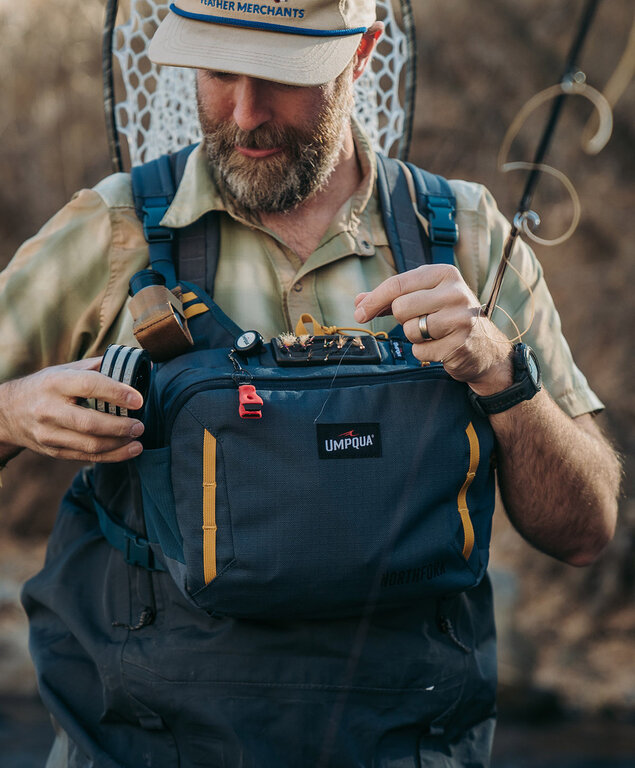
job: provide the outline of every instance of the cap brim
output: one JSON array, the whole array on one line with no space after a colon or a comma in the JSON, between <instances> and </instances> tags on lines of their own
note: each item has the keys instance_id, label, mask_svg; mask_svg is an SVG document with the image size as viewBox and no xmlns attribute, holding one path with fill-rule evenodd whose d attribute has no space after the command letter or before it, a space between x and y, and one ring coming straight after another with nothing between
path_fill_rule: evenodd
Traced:
<instances>
[{"instance_id":1,"label":"cap brim","mask_svg":"<svg viewBox=\"0 0 635 768\"><path fill-rule=\"evenodd\" d=\"M235 73L298 86L318 85L331 81L341 74L351 60L361 40L361 34L337 37L317 37L298 34L264 31L188 19L170 12L161 23L149 45L148 56L156 64L207 69Z\"/></svg>"}]
</instances>

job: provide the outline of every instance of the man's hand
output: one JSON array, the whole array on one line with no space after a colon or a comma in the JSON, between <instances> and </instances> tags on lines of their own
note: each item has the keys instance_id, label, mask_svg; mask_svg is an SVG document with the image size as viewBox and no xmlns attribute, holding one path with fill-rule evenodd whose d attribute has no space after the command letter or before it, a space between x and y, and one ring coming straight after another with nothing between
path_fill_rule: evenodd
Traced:
<instances>
[{"instance_id":1,"label":"man's hand","mask_svg":"<svg viewBox=\"0 0 635 768\"><path fill-rule=\"evenodd\" d=\"M101 357L68 364L46 368L34 374L0 385L0 461L11 456L24 447L52 457L89 462L115 462L125 460L141 453L143 446L136 440L143 432L143 424L138 420L106 414L81 406L80 400L94 398L135 411L143 405L142 397L137 391L98 372Z\"/></svg>"},{"instance_id":2,"label":"man's hand","mask_svg":"<svg viewBox=\"0 0 635 768\"><path fill-rule=\"evenodd\" d=\"M358 322L366 322L379 315L392 314L403 327L406 336L413 344L413 354L421 361L441 361L447 371L453 378L467 383L480 395L494 394L510 386L514 380L511 358L512 345L498 329L482 315L478 300L469 288L456 268L449 265L425 265L413 270L390 277L371 292L359 294L355 300L355 317ZM419 327L419 317L427 315L427 328L433 340L423 341Z\"/></svg>"}]
</instances>

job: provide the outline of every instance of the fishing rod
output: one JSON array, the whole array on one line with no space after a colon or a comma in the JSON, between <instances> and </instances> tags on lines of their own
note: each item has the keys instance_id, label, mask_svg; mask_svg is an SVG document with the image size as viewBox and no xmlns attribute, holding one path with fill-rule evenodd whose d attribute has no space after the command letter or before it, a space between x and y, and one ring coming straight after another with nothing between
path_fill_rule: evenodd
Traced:
<instances>
[{"instance_id":1,"label":"fishing rod","mask_svg":"<svg viewBox=\"0 0 635 768\"><path fill-rule=\"evenodd\" d=\"M560 83L562 91L555 99L540 141L536 151L520 202L512 221L510 232L504 244L503 253L495 278L491 293L484 309L484 315L490 320L494 311L514 245L524 226L537 227L541 219L530 207L538 181L544 159L551 143L568 91L572 85L585 83L586 77L576 64L590 28L600 0L588 0L566 62L565 68Z\"/></svg>"}]
</instances>

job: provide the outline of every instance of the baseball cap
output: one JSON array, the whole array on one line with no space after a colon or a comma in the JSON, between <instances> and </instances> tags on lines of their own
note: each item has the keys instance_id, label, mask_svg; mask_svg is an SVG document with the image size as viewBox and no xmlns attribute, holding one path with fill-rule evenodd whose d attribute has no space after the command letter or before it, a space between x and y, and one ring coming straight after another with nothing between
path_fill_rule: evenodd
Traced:
<instances>
[{"instance_id":1,"label":"baseball cap","mask_svg":"<svg viewBox=\"0 0 635 768\"><path fill-rule=\"evenodd\" d=\"M149 47L149 58L157 64L208 69L246 75L294 85L316 85L325 83L340 75L353 57L363 34L376 19L375 0L262 0L258 2L244 2L240 0L175 0L156 32Z\"/></svg>"}]
</instances>

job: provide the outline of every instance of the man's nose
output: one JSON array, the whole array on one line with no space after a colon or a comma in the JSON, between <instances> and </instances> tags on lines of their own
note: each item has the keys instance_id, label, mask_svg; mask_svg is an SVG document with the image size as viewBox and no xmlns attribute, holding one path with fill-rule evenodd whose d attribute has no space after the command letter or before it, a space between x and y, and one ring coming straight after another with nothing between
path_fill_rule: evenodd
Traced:
<instances>
[{"instance_id":1,"label":"man's nose","mask_svg":"<svg viewBox=\"0 0 635 768\"><path fill-rule=\"evenodd\" d=\"M234 93L234 106L233 117L237 126L244 131L250 131L255 129L272 119L271 98L263 81L247 76L240 76L236 83Z\"/></svg>"}]
</instances>

